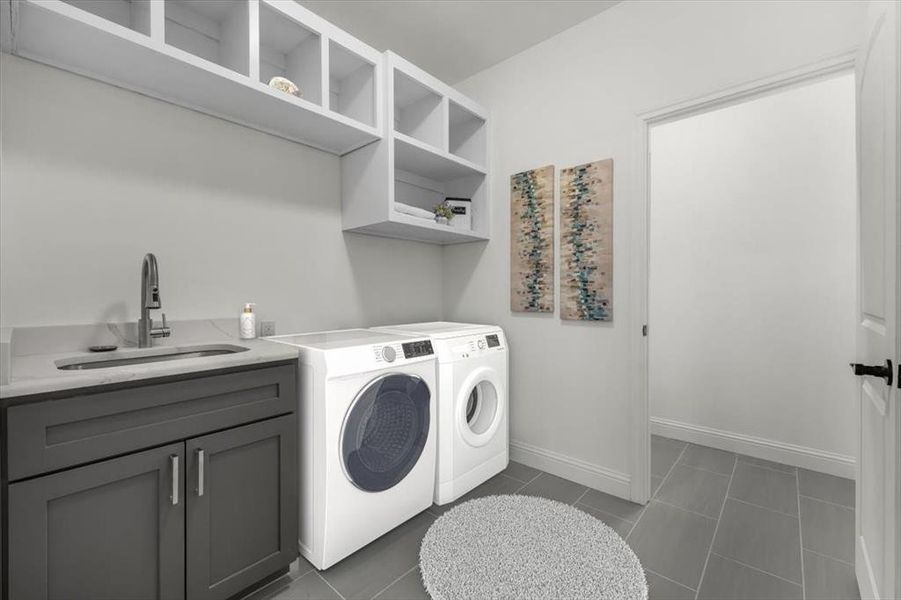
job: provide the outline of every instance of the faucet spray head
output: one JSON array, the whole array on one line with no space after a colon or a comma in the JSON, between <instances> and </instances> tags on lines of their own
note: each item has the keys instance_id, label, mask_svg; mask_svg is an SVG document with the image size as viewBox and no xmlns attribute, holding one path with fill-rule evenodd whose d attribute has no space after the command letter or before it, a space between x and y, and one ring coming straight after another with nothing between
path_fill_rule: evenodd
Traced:
<instances>
[{"instance_id":1,"label":"faucet spray head","mask_svg":"<svg viewBox=\"0 0 901 600\"><path fill-rule=\"evenodd\" d=\"M161 303L159 291L158 264L155 255L151 253L147 253L143 259L142 270L142 277L143 303L145 308L156 309L161 308Z\"/></svg>"}]
</instances>

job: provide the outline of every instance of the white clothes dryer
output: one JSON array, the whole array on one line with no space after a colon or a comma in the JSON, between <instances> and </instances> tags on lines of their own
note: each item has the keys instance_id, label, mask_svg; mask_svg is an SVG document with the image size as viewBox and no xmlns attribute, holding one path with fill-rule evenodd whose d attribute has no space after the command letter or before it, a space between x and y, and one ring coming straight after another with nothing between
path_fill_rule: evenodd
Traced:
<instances>
[{"instance_id":1,"label":"white clothes dryer","mask_svg":"<svg viewBox=\"0 0 901 600\"><path fill-rule=\"evenodd\" d=\"M427 335L433 341L438 360L438 392L437 396L438 458L434 499L436 504L442 505L453 501L505 469L509 461L508 349L503 330L498 326L442 322L431 322L373 328L374 330L414 335Z\"/></svg>"},{"instance_id":2,"label":"white clothes dryer","mask_svg":"<svg viewBox=\"0 0 901 600\"><path fill-rule=\"evenodd\" d=\"M306 334L273 336L265 339L299 347L300 540L300 553L318 569L327 568L431 506L435 479L436 449L435 403L436 365L432 344L428 338L357 329Z\"/></svg>"}]
</instances>

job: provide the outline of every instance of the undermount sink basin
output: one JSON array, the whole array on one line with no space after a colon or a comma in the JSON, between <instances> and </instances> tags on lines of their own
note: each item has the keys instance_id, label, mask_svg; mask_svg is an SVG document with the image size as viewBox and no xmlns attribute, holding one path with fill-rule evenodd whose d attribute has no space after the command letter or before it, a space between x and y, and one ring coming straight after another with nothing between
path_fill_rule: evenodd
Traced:
<instances>
[{"instance_id":1,"label":"undermount sink basin","mask_svg":"<svg viewBox=\"0 0 901 600\"><path fill-rule=\"evenodd\" d=\"M250 348L234 345L221 344L219 345L206 345L150 349L134 351L117 352L86 358L78 358L56 361L57 370L78 370L97 369L136 365L168 361L233 354L247 351Z\"/></svg>"}]
</instances>

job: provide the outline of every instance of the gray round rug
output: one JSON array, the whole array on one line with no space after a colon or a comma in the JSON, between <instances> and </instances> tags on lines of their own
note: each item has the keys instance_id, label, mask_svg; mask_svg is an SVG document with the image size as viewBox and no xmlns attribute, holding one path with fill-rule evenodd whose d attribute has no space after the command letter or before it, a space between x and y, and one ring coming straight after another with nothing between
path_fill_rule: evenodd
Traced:
<instances>
[{"instance_id":1,"label":"gray round rug","mask_svg":"<svg viewBox=\"0 0 901 600\"><path fill-rule=\"evenodd\" d=\"M561 600L580 599L647 600L648 591L643 569L636 555L616 532L596 518L571 506L548 499L518 495L503 495L474 499L453 508L434 522L424 537L420 551L420 567L425 588L434 600L485 599Z\"/></svg>"}]
</instances>

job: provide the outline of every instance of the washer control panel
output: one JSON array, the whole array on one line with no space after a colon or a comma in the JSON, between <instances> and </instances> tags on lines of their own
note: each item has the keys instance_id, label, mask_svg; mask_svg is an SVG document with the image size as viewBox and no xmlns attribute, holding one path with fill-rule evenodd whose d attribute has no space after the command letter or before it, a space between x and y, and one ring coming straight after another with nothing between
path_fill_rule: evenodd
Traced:
<instances>
[{"instance_id":1,"label":"washer control panel","mask_svg":"<svg viewBox=\"0 0 901 600\"><path fill-rule=\"evenodd\" d=\"M375 345L371 347L376 363L386 363L390 364L399 361L433 356L434 352L431 340L426 339L405 342Z\"/></svg>"},{"instance_id":2,"label":"washer control panel","mask_svg":"<svg viewBox=\"0 0 901 600\"><path fill-rule=\"evenodd\" d=\"M403 342L402 347L405 358L413 358L425 356L429 356L434 354L433 348L430 340L420 340L416 341L404 343Z\"/></svg>"}]
</instances>

